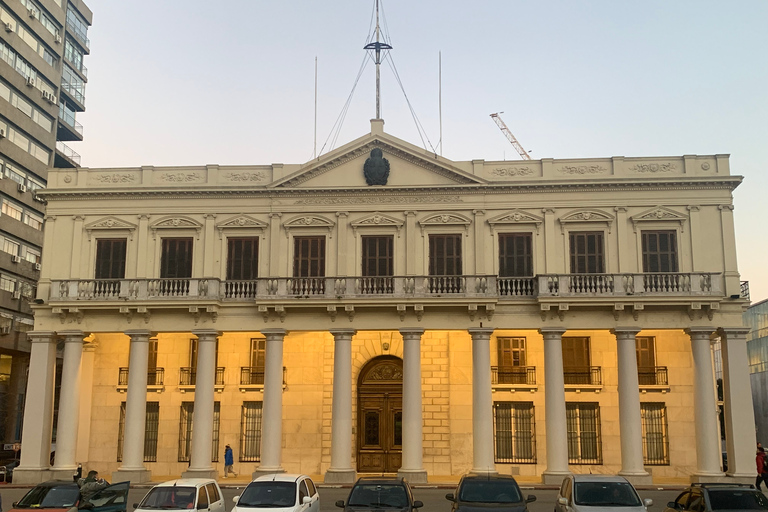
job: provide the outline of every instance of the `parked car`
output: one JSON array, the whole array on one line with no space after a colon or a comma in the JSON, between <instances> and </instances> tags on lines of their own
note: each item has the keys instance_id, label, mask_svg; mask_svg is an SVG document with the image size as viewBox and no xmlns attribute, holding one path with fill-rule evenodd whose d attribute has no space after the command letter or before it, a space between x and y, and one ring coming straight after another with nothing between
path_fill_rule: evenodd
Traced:
<instances>
[{"instance_id":1,"label":"parked car","mask_svg":"<svg viewBox=\"0 0 768 512\"><path fill-rule=\"evenodd\" d=\"M53 480L39 484L33 488L19 501L14 504L10 512L25 512L30 509L39 510L44 509L50 512L65 512L74 507L95 512L126 512L126 505L130 482L123 482L111 485L96 492L87 499L83 501L78 485L72 481Z\"/></svg>"},{"instance_id":2,"label":"parked car","mask_svg":"<svg viewBox=\"0 0 768 512\"><path fill-rule=\"evenodd\" d=\"M19 465L20 461L19 459L12 459L10 460L0 461L0 482L11 483L12 481L13 470Z\"/></svg>"},{"instance_id":3,"label":"parked car","mask_svg":"<svg viewBox=\"0 0 768 512\"><path fill-rule=\"evenodd\" d=\"M456 494L445 494L446 499L452 502L452 512L469 512L502 510L506 512L523 512L528 510L527 504L537 500L535 495L524 496L513 476L507 475L484 475L470 474L462 476L458 484Z\"/></svg>"},{"instance_id":4,"label":"parked car","mask_svg":"<svg viewBox=\"0 0 768 512\"><path fill-rule=\"evenodd\" d=\"M372 477L360 477L352 487L346 503L342 500L335 502L336 506L344 509L344 512L364 512L369 510L386 508L412 512L419 508L423 507L423 502L414 500L411 489L406 479L399 477Z\"/></svg>"},{"instance_id":5,"label":"parked car","mask_svg":"<svg viewBox=\"0 0 768 512\"><path fill-rule=\"evenodd\" d=\"M558 494L555 505L555 512L579 512L590 511L593 507L608 510L618 509L624 512L645 512L654 502L650 499L641 500L635 488L626 478L619 476L597 475L569 475L564 479Z\"/></svg>"},{"instance_id":6,"label":"parked car","mask_svg":"<svg viewBox=\"0 0 768 512\"><path fill-rule=\"evenodd\" d=\"M760 491L750 484L712 483L697 483L684 490L674 501L668 503L665 512L671 512L692 511L703 512L733 510L768 510L768 498Z\"/></svg>"},{"instance_id":7,"label":"parked car","mask_svg":"<svg viewBox=\"0 0 768 512\"><path fill-rule=\"evenodd\" d=\"M314 483L307 475L291 474L263 475L252 481L244 490L241 495L234 497L235 506L231 512L252 512L257 508L261 510L278 509L282 512L320 512L320 498Z\"/></svg>"},{"instance_id":8,"label":"parked car","mask_svg":"<svg viewBox=\"0 0 768 512\"><path fill-rule=\"evenodd\" d=\"M139 504L134 504L134 508L138 511L152 511L161 509L166 511L191 509L212 512L226 512L222 494L217 482L213 479L189 478L168 481L154 486L145 496Z\"/></svg>"}]
</instances>

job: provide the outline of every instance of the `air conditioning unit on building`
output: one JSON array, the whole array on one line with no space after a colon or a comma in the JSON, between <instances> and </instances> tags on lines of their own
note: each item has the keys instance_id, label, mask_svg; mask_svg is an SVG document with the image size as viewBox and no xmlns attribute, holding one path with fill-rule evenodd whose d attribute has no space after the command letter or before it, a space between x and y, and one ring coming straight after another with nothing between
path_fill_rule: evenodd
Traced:
<instances>
[{"instance_id":1,"label":"air conditioning unit on building","mask_svg":"<svg viewBox=\"0 0 768 512\"><path fill-rule=\"evenodd\" d=\"M27 186L23 184L18 184L18 191L23 193L27 192Z\"/></svg>"},{"instance_id":2,"label":"air conditioning unit on building","mask_svg":"<svg viewBox=\"0 0 768 512\"><path fill-rule=\"evenodd\" d=\"M0 335L4 335L9 334L11 329L10 325L6 326L4 326L0 327Z\"/></svg>"},{"instance_id":3,"label":"air conditioning unit on building","mask_svg":"<svg viewBox=\"0 0 768 512\"><path fill-rule=\"evenodd\" d=\"M52 104L56 102L56 98L53 94L43 90L42 95L43 99Z\"/></svg>"},{"instance_id":4,"label":"air conditioning unit on building","mask_svg":"<svg viewBox=\"0 0 768 512\"><path fill-rule=\"evenodd\" d=\"M21 257L18 255L12 255L11 257L11 261L14 263L18 263L21 261Z\"/></svg>"},{"instance_id":5,"label":"air conditioning unit on building","mask_svg":"<svg viewBox=\"0 0 768 512\"><path fill-rule=\"evenodd\" d=\"M61 36L59 32L56 32L54 36L54 42L57 44L61 44L62 40L61 41Z\"/></svg>"},{"instance_id":6,"label":"air conditioning unit on building","mask_svg":"<svg viewBox=\"0 0 768 512\"><path fill-rule=\"evenodd\" d=\"M35 78L31 76L29 76L26 78L26 82L27 86L34 87L35 83Z\"/></svg>"},{"instance_id":7,"label":"air conditioning unit on building","mask_svg":"<svg viewBox=\"0 0 768 512\"><path fill-rule=\"evenodd\" d=\"M37 16L37 10L33 8L29 8L31 9L28 9L28 14L30 18L36 18Z\"/></svg>"},{"instance_id":8,"label":"air conditioning unit on building","mask_svg":"<svg viewBox=\"0 0 768 512\"><path fill-rule=\"evenodd\" d=\"M40 271L41 269L41 264L39 263L35 263L35 270Z\"/></svg>"},{"instance_id":9,"label":"air conditioning unit on building","mask_svg":"<svg viewBox=\"0 0 768 512\"><path fill-rule=\"evenodd\" d=\"M5 135L5 131L4 129L0 129L0 139L5 138L6 134Z\"/></svg>"},{"instance_id":10,"label":"air conditioning unit on building","mask_svg":"<svg viewBox=\"0 0 768 512\"><path fill-rule=\"evenodd\" d=\"M19 299L21 298L21 294L20 290L18 290L13 292L13 298L15 299Z\"/></svg>"},{"instance_id":11,"label":"air conditioning unit on building","mask_svg":"<svg viewBox=\"0 0 768 512\"><path fill-rule=\"evenodd\" d=\"M5 28L6 32L12 32L14 31L14 27L12 23L8 22L9 23L5 23Z\"/></svg>"}]
</instances>

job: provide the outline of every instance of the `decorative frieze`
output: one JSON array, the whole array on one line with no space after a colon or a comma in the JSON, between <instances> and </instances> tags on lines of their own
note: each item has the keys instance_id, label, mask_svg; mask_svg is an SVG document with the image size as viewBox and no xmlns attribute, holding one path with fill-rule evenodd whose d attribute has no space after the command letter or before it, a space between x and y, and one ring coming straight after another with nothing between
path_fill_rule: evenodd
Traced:
<instances>
[{"instance_id":1,"label":"decorative frieze","mask_svg":"<svg viewBox=\"0 0 768 512\"><path fill-rule=\"evenodd\" d=\"M609 171L607 168L600 165L594 164L596 165L571 165L560 167L557 171L562 174L573 175L605 174Z\"/></svg>"},{"instance_id":2,"label":"decorative frieze","mask_svg":"<svg viewBox=\"0 0 768 512\"><path fill-rule=\"evenodd\" d=\"M491 170L491 174L498 176L506 177L525 176L529 176L534 174L534 170L526 165L522 167L518 167L496 168Z\"/></svg>"},{"instance_id":3,"label":"decorative frieze","mask_svg":"<svg viewBox=\"0 0 768 512\"><path fill-rule=\"evenodd\" d=\"M137 175L130 173L112 173L110 174L100 174L93 177L93 181L97 183L106 184L118 184L133 183L137 182Z\"/></svg>"},{"instance_id":4,"label":"decorative frieze","mask_svg":"<svg viewBox=\"0 0 768 512\"><path fill-rule=\"evenodd\" d=\"M373 195L370 196L330 197L316 197L301 199L294 202L295 205L325 205L374 204L421 204L438 203L443 204L464 202L460 196L411 196L397 195L393 196L383 195Z\"/></svg>"},{"instance_id":5,"label":"decorative frieze","mask_svg":"<svg viewBox=\"0 0 768 512\"><path fill-rule=\"evenodd\" d=\"M196 172L183 172L166 172L159 174L158 179L160 181L170 183L185 183L198 182L203 180L203 174Z\"/></svg>"},{"instance_id":6,"label":"decorative frieze","mask_svg":"<svg viewBox=\"0 0 768 512\"><path fill-rule=\"evenodd\" d=\"M234 182L260 182L265 181L267 177L266 173L259 171L254 172L235 172L225 173L223 176L226 180Z\"/></svg>"},{"instance_id":7,"label":"decorative frieze","mask_svg":"<svg viewBox=\"0 0 768 512\"><path fill-rule=\"evenodd\" d=\"M658 163L636 164L633 166L628 168L629 171L640 173L667 173L675 171L677 168L676 164L670 162L665 163Z\"/></svg>"}]
</instances>

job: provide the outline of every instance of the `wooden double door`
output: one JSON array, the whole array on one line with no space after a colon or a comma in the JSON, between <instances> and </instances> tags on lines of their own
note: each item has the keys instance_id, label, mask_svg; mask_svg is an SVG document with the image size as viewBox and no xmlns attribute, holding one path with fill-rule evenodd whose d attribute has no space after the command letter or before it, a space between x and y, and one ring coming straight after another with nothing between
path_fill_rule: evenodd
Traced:
<instances>
[{"instance_id":1,"label":"wooden double door","mask_svg":"<svg viewBox=\"0 0 768 512\"><path fill-rule=\"evenodd\" d=\"M358 386L357 472L395 473L401 467L402 457L402 361L398 358L385 356L371 360L361 373Z\"/></svg>"}]
</instances>

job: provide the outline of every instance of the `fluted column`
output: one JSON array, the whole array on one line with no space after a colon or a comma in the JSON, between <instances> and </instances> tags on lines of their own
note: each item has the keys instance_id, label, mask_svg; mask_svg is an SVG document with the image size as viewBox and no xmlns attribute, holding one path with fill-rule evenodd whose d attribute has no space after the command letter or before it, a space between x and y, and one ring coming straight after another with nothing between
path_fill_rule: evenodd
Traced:
<instances>
[{"instance_id":1,"label":"fluted column","mask_svg":"<svg viewBox=\"0 0 768 512\"><path fill-rule=\"evenodd\" d=\"M403 337L403 428L402 465L398 472L399 476L406 477L411 483L427 483L427 473L423 466L423 424L422 401L422 389L420 347L423 329L401 329L400 332Z\"/></svg>"},{"instance_id":2,"label":"fluted column","mask_svg":"<svg viewBox=\"0 0 768 512\"><path fill-rule=\"evenodd\" d=\"M112 481L130 481L134 483L143 483L151 480L151 473L144 465L144 444L146 424L147 384L149 345L150 330L129 330L124 333L130 337L130 349L128 381L126 400L125 425L123 432L123 454L121 466L113 474Z\"/></svg>"},{"instance_id":3,"label":"fluted column","mask_svg":"<svg viewBox=\"0 0 768 512\"><path fill-rule=\"evenodd\" d=\"M690 336L693 364L694 384L693 388L696 450L697 458L697 469L694 477L694 481L707 481L712 477L720 477L725 476L721 470L721 448L718 430L718 411L716 399L710 346L713 327L691 327L685 331Z\"/></svg>"},{"instance_id":4,"label":"fluted column","mask_svg":"<svg viewBox=\"0 0 768 512\"><path fill-rule=\"evenodd\" d=\"M490 337L494 330L493 328L471 328L467 330L472 338L472 383L473 405L472 414L473 422L473 462L472 473L496 473L493 442L493 414L491 376L490 347Z\"/></svg>"},{"instance_id":5,"label":"fluted column","mask_svg":"<svg viewBox=\"0 0 768 512\"><path fill-rule=\"evenodd\" d=\"M51 331L29 331L27 337L31 343L28 384L27 385L22 438L21 463L14 471L14 484L35 484L50 479L50 458L55 378L56 342L55 333Z\"/></svg>"},{"instance_id":6,"label":"fluted column","mask_svg":"<svg viewBox=\"0 0 768 512\"><path fill-rule=\"evenodd\" d=\"M212 437L214 422L214 394L216 363L216 341L219 334L216 330L208 329L191 331L198 338L197 347L197 361L195 387L195 393L190 451L190 464L188 470L182 473L182 478L217 478L217 471L211 463L212 449Z\"/></svg>"},{"instance_id":7,"label":"fluted column","mask_svg":"<svg viewBox=\"0 0 768 512\"><path fill-rule=\"evenodd\" d=\"M286 333L286 329L261 329L266 338L264 390L263 397L261 451L261 464L253 473L254 477L266 473L280 473L285 471L281 465L282 435L282 406L283 342Z\"/></svg>"},{"instance_id":8,"label":"fluted column","mask_svg":"<svg viewBox=\"0 0 768 512\"><path fill-rule=\"evenodd\" d=\"M621 456L621 469L618 473L630 480L633 484L652 483L650 475L644 468L643 459L642 425L637 362L636 336L640 329L632 327L617 327L611 331L616 336L617 342L618 366L618 384L619 412Z\"/></svg>"},{"instance_id":9,"label":"fluted column","mask_svg":"<svg viewBox=\"0 0 768 512\"><path fill-rule=\"evenodd\" d=\"M64 347L58 415L56 453L55 461L50 476L57 479L69 479L77 466L76 456L79 418L80 413L81 375L83 345L85 334L81 331L73 330L71 331L62 331L57 334L64 338Z\"/></svg>"},{"instance_id":10,"label":"fluted column","mask_svg":"<svg viewBox=\"0 0 768 512\"><path fill-rule=\"evenodd\" d=\"M745 483L751 483L756 476L755 457L756 436L753 406L746 346L746 336L749 332L748 327L718 329L721 339L725 425L728 462L727 477L743 478Z\"/></svg>"},{"instance_id":11,"label":"fluted column","mask_svg":"<svg viewBox=\"0 0 768 512\"><path fill-rule=\"evenodd\" d=\"M334 357L332 415L331 464L325 475L325 483L353 483L356 479L356 472L352 465L352 406L351 341L356 331L351 329L330 330L334 338Z\"/></svg>"},{"instance_id":12,"label":"fluted column","mask_svg":"<svg viewBox=\"0 0 768 512\"><path fill-rule=\"evenodd\" d=\"M545 410L547 467L542 476L542 482L549 484L560 484L564 476L570 474L568 463L567 427L564 380L562 352L562 336L566 329L559 328L545 328L538 330L544 337L545 373Z\"/></svg>"}]
</instances>

